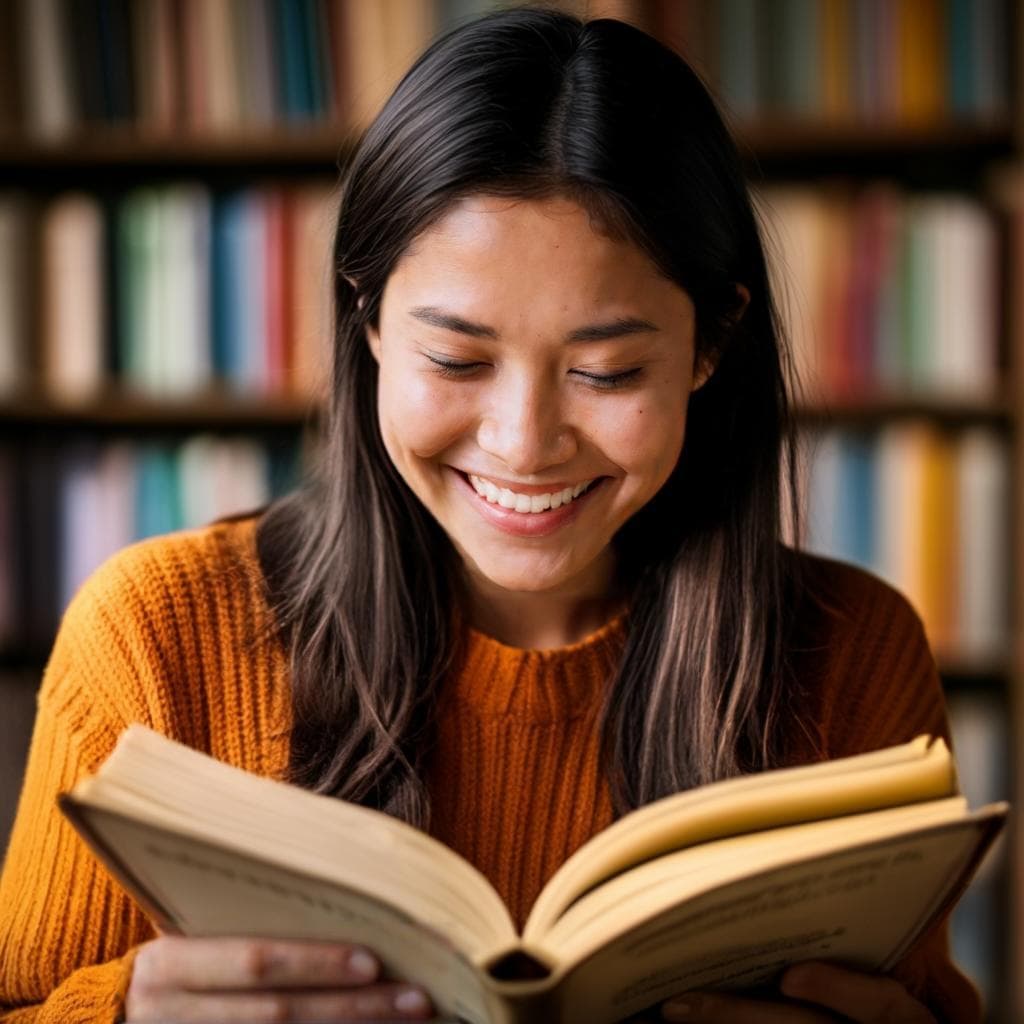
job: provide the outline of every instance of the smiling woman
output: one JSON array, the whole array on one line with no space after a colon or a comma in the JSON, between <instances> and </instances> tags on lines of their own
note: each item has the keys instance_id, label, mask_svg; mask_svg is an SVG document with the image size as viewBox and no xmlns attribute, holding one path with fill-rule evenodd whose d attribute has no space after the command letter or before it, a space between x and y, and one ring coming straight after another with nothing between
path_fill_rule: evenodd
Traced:
<instances>
[{"instance_id":1,"label":"smiling woman","mask_svg":"<svg viewBox=\"0 0 1024 1024\"><path fill-rule=\"evenodd\" d=\"M710 780L886 747L948 728L935 666L916 615L897 593L863 572L796 552L782 543L783 465L793 465L786 356L769 288L763 248L736 150L709 94L683 59L628 24L515 8L471 22L437 40L413 66L350 155L343 177L335 240L334 361L320 464L299 490L257 515L130 548L99 571L70 606L46 674L25 788L0 886L0 1009L23 1021L342 1020L429 1017L427 995L380 974L388 950L272 941L165 938L95 864L55 811L55 796L103 761L126 723L141 722L240 767L381 810L433 833L488 875L519 924L546 880L585 841L629 809ZM758 994L694 994L662 1011L671 1019L766 1022L977 1022L977 996L949 959L943 924L883 978L835 965L799 965Z\"/></svg>"},{"instance_id":2,"label":"smiling woman","mask_svg":"<svg viewBox=\"0 0 1024 1024\"><path fill-rule=\"evenodd\" d=\"M703 381L694 373L695 339L693 302L679 285L664 276L638 246L598 230L586 210L565 198L519 200L476 195L458 201L399 259L384 288L378 326L367 326L367 339L379 365L378 412L382 438L390 460L457 550L464 572L471 619L510 646L528 648L565 646L596 630L626 599L624 586L616 586L615 534L663 488L682 452L689 393Z\"/></svg>"}]
</instances>

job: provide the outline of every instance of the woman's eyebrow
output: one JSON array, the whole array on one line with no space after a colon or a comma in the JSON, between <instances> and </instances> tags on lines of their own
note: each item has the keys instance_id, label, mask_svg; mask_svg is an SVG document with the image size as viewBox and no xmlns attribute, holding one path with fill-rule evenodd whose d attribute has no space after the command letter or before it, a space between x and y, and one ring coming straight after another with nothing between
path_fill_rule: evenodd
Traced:
<instances>
[{"instance_id":1,"label":"woman's eyebrow","mask_svg":"<svg viewBox=\"0 0 1024 1024\"><path fill-rule=\"evenodd\" d=\"M635 317L620 317L607 322L585 326L572 331L564 338L568 342L577 342L605 340L640 333L660 331L657 326L646 320ZM432 306L418 306L410 309L409 314L419 320L430 325L472 337L498 339L500 334L492 327L474 322Z\"/></svg>"}]
</instances>

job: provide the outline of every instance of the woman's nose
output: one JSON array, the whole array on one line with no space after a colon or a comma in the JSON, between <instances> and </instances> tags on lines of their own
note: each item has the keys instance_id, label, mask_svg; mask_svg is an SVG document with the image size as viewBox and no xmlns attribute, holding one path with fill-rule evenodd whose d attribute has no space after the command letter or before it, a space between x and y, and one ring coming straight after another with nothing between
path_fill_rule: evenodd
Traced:
<instances>
[{"instance_id":1,"label":"woman's nose","mask_svg":"<svg viewBox=\"0 0 1024 1024\"><path fill-rule=\"evenodd\" d=\"M556 389L529 383L520 383L514 386L508 386L495 393L480 421L477 440L480 448L503 462L511 472L519 476L526 476L569 461L576 452L575 432L565 419Z\"/></svg>"}]
</instances>

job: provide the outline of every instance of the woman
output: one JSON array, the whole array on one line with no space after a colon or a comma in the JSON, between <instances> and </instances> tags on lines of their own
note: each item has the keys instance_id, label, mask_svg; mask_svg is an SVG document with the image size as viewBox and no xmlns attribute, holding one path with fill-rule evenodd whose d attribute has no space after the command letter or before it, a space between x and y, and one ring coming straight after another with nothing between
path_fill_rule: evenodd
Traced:
<instances>
[{"instance_id":1,"label":"woman","mask_svg":"<svg viewBox=\"0 0 1024 1024\"><path fill-rule=\"evenodd\" d=\"M794 553L780 544L780 464L789 429L784 363L758 231L734 146L702 84L679 57L628 25L519 9L487 17L444 36L414 65L353 153L344 178L335 245L335 363L321 466L311 484L261 515L135 546L98 571L68 610L46 674L25 787L0 893L0 998L16 1020L342 1020L431 1017L426 994L382 976L374 951L316 944L160 938L57 818L52 798L102 761L125 723L138 720L244 768L388 811L439 836L489 875L520 923L542 884L575 848L619 814L671 792L726 776L867 750L946 730L940 687L918 619L897 594L860 571ZM885 979L830 965L795 966L768 995L695 994L661 1009L667 1019L768 1022L978 1020L975 993L950 963L940 928Z\"/></svg>"}]
</instances>

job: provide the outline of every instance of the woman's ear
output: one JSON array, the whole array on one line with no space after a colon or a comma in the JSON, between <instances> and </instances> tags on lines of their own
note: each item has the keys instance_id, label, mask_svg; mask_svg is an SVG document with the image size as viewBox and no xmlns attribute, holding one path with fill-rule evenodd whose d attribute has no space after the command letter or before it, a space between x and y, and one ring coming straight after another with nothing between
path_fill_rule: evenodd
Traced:
<instances>
[{"instance_id":1,"label":"woman's ear","mask_svg":"<svg viewBox=\"0 0 1024 1024\"><path fill-rule=\"evenodd\" d=\"M713 374L717 366L717 354L707 353L696 355L691 392L698 390L708 381ZM741 321L750 302L750 293L748 288L740 283L735 283L735 289L737 300L735 307L726 316L731 331Z\"/></svg>"},{"instance_id":2,"label":"woman's ear","mask_svg":"<svg viewBox=\"0 0 1024 1024\"><path fill-rule=\"evenodd\" d=\"M365 335L367 343L373 357L378 364L380 363L380 341L379 332L371 325L367 324L365 328Z\"/></svg>"},{"instance_id":3,"label":"woman's ear","mask_svg":"<svg viewBox=\"0 0 1024 1024\"><path fill-rule=\"evenodd\" d=\"M343 275L345 280L352 288L356 295L357 309L361 310L365 302L365 298L362 293L361 293L356 279L348 275Z\"/></svg>"},{"instance_id":4,"label":"woman's ear","mask_svg":"<svg viewBox=\"0 0 1024 1024\"><path fill-rule=\"evenodd\" d=\"M375 360L380 363L380 343L379 332L368 323L365 328L365 334L368 345ZM361 310L365 303L365 296L360 292L357 280L347 274L343 276L356 293L356 300L357 310Z\"/></svg>"},{"instance_id":5,"label":"woman's ear","mask_svg":"<svg viewBox=\"0 0 1024 1024\"><path fill-rule=\"evenodd\" d=\"M734 285L738 301L737 306L734 311L729 314L729 319L732 326L736 326L742 318L750 302L751 296L748 288L744 285L738 282Z\"/></svg>"}]
</instances>

